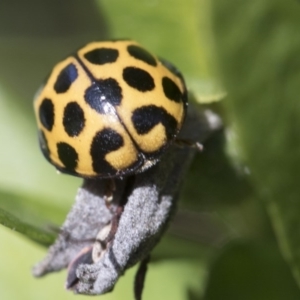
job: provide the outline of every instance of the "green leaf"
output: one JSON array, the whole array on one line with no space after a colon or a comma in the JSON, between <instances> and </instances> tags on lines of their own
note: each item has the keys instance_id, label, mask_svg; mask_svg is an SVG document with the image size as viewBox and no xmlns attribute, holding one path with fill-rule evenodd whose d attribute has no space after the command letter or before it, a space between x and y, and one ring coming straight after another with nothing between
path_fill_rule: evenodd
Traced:
<instances>
[{"instance_id":1,"label":"green leaf","mask_svg":"<svg viewBox=\"0 0 300 300\"><path fill-rule=\"evenodd\" d=\"M279 242L284 255L290 264L300 284L300 203L299 199L300 191L299 179L300 161L300 140L299 136L300 118L299 84L300 80L300 38L298 30L300 25L300 9L299 2L293 1L268 0L264 1L256 0L252 1L224 0L214 2L216 38L225 81L229 96L226 100L227 109L233 121L233 126L237 136L235 143L239 148L241 158L246 162L255 188L266 205Z\"/></svg>"},{"instance_id":2,"label":"green leaf","mask_svg":"<svg viewBox=\"0 0 300 300\"><path fill-rule=\"evenodd\" d=\"M183 194L183 204L187 207L199 210L204 207L213 209L220 205L222 206L237 205L246 200L253 195L253 190L248 176L245 171L243 166L234 165L227 152L226 147L226 136L224 130L220 130L211 136L203 145L204 149L201 153L197 153L195 158L190 168L187 179L184 183ZM195 199L201 199L201 201L195 201Z\"/></svg>"},{"instance_id":3,"label":"green leaf","mask_svg":"<svg viewBox=\"0 0 300 300\"><path fill-rule=\"evenodd\" d=\"M211 270L207 283L204 299L209 300L229 299L232 300L264 300L268 299L277 300L287 299L288 300L299 299L300 292L287 265L282 258L275 244L260 243L260 244L245 242L239 243L232 243L226 247L213 264Z\"/></svg>"},{"instance_id":4,"label":"green leaf","mask_svg":"<svg viewBox=\"0 0 300 300\"><path fill-rule=\"evenodd\" d=\"M54 241L55 237L54 235L39 228L32 226L21 221L15 217L11 214L1 209L0 210L0 224L5 226L18 232L23 234L27 237L36 242L42 245L47 246L51 245Z\"/></svg>"},{"instance_id":5,"label":"green leaf","mask_svg":"<svg viewBox=\"0 0 300 300\"><path fill-rule=\"evenodd\" d=\"M40 201L32 196L29 196L24 193L20 194L0 190L0 224L12 229L24 235L28 238L44 246L48 246L53 243L59 227L52 224L61 224L65 218L65 214L63 210L56 206L47 204L47 202Z\"/></svg>"}]
</instances>

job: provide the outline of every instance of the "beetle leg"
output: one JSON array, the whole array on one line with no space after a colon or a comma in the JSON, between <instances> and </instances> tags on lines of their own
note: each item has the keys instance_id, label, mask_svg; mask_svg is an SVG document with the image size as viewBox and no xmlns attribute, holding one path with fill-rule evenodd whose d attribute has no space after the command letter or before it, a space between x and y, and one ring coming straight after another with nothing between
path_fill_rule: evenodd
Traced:
<instances>
[{"instance_id":1,"label":"beetle leg","mask_svg":"<svg viewBox=\"0 0 300 300\"><path fill-rule=\"evenodd\" d=\"M134 289L135 300L142 300L142 292L143 292L146 275L147 274L148 264L150 260L150 255L149 255L144 259L142 260L138 268L137 272L135 276Z\"/></svg>"},{"instance_id":2,"label":"beetle leg","mask_svg":"<svg viewBox=\"0 0 300 300\"><path fill-rule=\"evenodd\" d=\"M107 180L106 190L105 192L104 199L106 203L107 207L111 207L110 206L113 200L113 195L116 189L116 185L115 180L111 178Z\"/></svg>"},{"instance_id":3,"label":"beetle leg","mask_svg":"<svg viewBox=\"0 0 300 300\"><path fill-rule=\"evenodd\" d=\"M183 139L176 139L175 141L175 145L179 146L180 147L189 147L197 149L200 152L202 152L204 148L202 144L200 142L196 142L191 140Z\"/></svg>"}]
</instances>

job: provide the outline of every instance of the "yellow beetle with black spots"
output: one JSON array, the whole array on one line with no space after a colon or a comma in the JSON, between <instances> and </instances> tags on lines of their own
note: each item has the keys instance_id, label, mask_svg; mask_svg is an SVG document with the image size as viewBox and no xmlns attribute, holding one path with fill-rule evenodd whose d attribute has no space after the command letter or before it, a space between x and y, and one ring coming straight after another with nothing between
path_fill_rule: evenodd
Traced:
<instances>
[{"instance_id":1,"label":"yellow beetle with black spots","mask_svg":"<svg viewBox=\"0 0 300 300\"><path fill-rule=\"evenodd\" d=\"M159 59L151 54L137 43L130 40L91 42L55 66L45 84L39 91L34 102L34 106L38 124L40 145L44 155L56 168L62 172L88 178L105 178L122 176L143 171L157 162L165 149L174 140L181 128L185 116L187 105L187 92L183 78L177 69L167 62Z\"/></svg>"}]
</instances>

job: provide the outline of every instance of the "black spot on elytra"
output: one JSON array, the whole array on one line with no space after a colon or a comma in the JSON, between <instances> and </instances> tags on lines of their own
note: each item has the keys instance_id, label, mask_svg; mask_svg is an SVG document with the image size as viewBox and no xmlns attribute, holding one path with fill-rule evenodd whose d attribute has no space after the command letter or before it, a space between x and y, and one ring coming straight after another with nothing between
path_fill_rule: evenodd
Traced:
<instances>
[{"instance_id":1,"label":"black spot on elytra","mask_svg":"<svg viewBox=\"0 0 300 300\"><path fill-rule=\"evenodd\" d=\"M66 132L70 137L78 136L84 127L85 123L84 113L81 107L80 107L78 103L74 102L69 102L64 109L63 121L63 125Z\"/></svg>"},{"instance_id":2,"label":"black spot on elytra","mask_svg":"<svg viewBox=\"0 0 300 300\"><path fill-rule=\"evenodd\" d=\"M121 103L122 97L122 90L117 81L112 78L107 78L109 79L98 80L91 85L85 92L84 96L85 100L90 106L92 108L98 112L102 114L107 113L107 104L110 104L110 106L117 106Z\"/></svg>"},{"instance_id":3,"label":"black spot on elytra","mask_svg":"<svg viewBox=\"0 0 300 300\"><path fill-rule=\"evenodd\" d=\"M180 79L183 85L184 89L182 96L182 101L186 110L188 103L188 99L187 90L185 85L185 81L180 71L172 64L168 61L161 58L160 57L160 62L171 72Z\"/></svg>"},{"instance_id":4,"label":"black spot on elytra","mask_svg":"<svg viewBox=\"0 0 300 300\"><path fill-rule=\"evenodd\" d=\"M73 147L68 144L63 142L59 142L58 144L57 142L57 150L58 156L60 160L64 166L66 171L71 173L74 172L75 168L77 167L78 159L78 155L76 151Z\"/></svg>"},{"instance_id":5,"label":"black spot on elytra","mask_svg":"<svg viewBox=\"0 0 300 300\"><path fill-rule=\"evenodd\" d=\"M149 132L158 124L161 123L165 128L167 139L171 139L176 136L177 130L177 122L175 118L167 112L164 108L152 105L148 105L150 106L145 106L138 108L133 112L132 117L132 121L137 132L141 135L147 134Z\"/></svg>"},{"instance_id":6,"label":"black spot on elytra","mask_svg":"<svg viewBox=\"0 0 300 300\"><path fill-rule=\"evenodd\" d=\"M131 67L126 67L123 71L123 78L129 86L133 87L139 91L144 92L153 90L155 86L154 81L151 75L147 72L146 71L139 68Z\"/></svg>"},{"instance_id":7,"label":"black spot on elytra","mask_svg":"<svg viewBox=\"0 0 300 300\"><path fill-rule=\"evenodd\" d=\"M50 99L46 98L44 98L39 108L39 118L43 126L49 131L51 131L53 127L54 123L55 112L54 111L54 105L52 101Z\"/></svg>"},{"instance_id":8,"label":"black spot on elytra","mask_svg":"<svg viewBox=\"0 0 300 300\"><path fill-rule=\"evenodd\" d=\"M112 63L116 61L119 55L119 54L118 50L111 48L98 48L84 54L84 56L90 63L98 65L102 65L108 63Z\"/></svg>"},{"instance_id":9,"label":"black spot on elytra","mask_svg":"<svg viewBox=\"0 0 300 300\"><path fill-rule=\"evenodd\" d=\"M44 156L47 160L50 160L50 152L48 146L47 140L43 131L41 129L38 133L39 142L40 148Z\"/></svg>"},{"instance_id":10,"label":"black spot on elytra","mask_svg":"<svg viewBox=\"0 0 300 300\"><path fill-rule=\"evenodd\" d=\"M58 76L56 81L54 85L54 90L58 93L63 93L67 92L73 82L77 79L78 75L77 69L75 65L71 63L65 67L60 73Z\"/></svg>"},{"instance_id":11,"label":"black spot on elytra","mask_svg":"<svg viewBox=\"0 0 300 300\"><path fill-rule=\"evenodd\" d=\"M136 45L129 45L127 48L128 51L131 56L146 63L150 65L155 66L157 65L156 59L146 50Z\"/></svg>"},{"instance_id":12,"label":"black spot on elytra","mask_svg":"<svg viewBox=\"0 0 300 300\"><path fill-rule=\"evenodd\" d=\"M164 93L167 98L176 102L181 102L182 100L182 94L179 88L175 82L169 78L167 77L163 77L162 82L163 89Z\"/></svg>"},{"instance_id":13,"label":"black spot on elytra","mask_svg":"<svg viewBox=\"0 0 300 300\"><path fill-rule=\"evenodd\" d=\"M113 175L118 171L105 160L105 155L122 147L124 143L122 136L111 128L106 128L101 131L97 132L93 139L91 147L90 152L92 158L92 162L93 169L96 173L101 174Z\"/></svg>"}]
</instances>

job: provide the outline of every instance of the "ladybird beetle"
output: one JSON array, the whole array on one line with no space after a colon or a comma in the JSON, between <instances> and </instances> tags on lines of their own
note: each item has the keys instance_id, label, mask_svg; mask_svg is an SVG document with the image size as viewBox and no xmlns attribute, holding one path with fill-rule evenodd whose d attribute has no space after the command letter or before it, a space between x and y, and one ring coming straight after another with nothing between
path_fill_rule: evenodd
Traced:
<instances>
[{"instance_id":1,"label":"ladybird beetle","mask_svg":"<svg viewBox=\"0 0 300 300\"><path fill-rule=\"evenodd\" d=\"M136 42L131 40L91 42L56 65L35 98L34 105L39 131L39 140L41 149L44 155L59 171L87 178L98 178L121 177L127 174L137 173L145 170L156 163L168 145L174 140L182 126L187 106L187 93L184 80L179 71L168 62L161 60L151 54Z\"/></svg>"}]
</instances>

